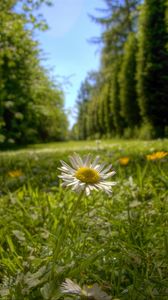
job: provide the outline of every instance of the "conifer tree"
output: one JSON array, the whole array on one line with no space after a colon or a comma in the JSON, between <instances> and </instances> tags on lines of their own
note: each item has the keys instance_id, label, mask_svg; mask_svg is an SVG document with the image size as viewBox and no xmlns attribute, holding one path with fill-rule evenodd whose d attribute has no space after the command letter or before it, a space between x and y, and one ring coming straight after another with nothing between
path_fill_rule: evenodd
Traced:
<instances>
[{"instance_id":1,"label":"conifer tree","mask_svg":"<svg viewBox=\"0 0 168 300\"><path fill-rule=\"evenodd\" d=\"M104 109L103 100L101 96L101 93L98 97L98 124L100 136L103 136L104 132L105 134L104 121Z\"/></svg>"},{"instance_id":2,"label":"conifer tree","mask_svg":"<svg viewBox=\"0 0 168 300\"><path fill-rule=\"evenodd\" d=\"M96 134L98 130L97 121L97 97L91 97L93 98L89 101L88 105L87 120L87 137L91 138L95 138L94 137Z\"/></svg>"},{"instance_id":3,"label":"conifer tree","mask_svg":"<svg viewBox=\"0 0 168 300\"><path fill-rule=\"evenodd\" d=\"M106 15L102 17L91 17L95 22L102 25L103 29L102 34L99 40L102 44L101 59L101 65L96 82L92 87L91 93L89 94L88 111L88 124L89 132L95 132L99 131L100 136L108 135L116 130L117 134L122 135L124 124L120 111L121 107L119 93L120 95L119 74L121 62L124 51L123 50L125 42L129 33L135 31L136 31L136 23L138 11L137 7L141 0L104 0L107 8L101 10ZM80 122L80 118L78 116L78 122ZM98 113L94 113L96 109Z\"/></svg>"},{"instance_id":4,"label":"conifer tree","mask_svg":"<svg viewBox=\"0 0 168 300\"><path fill-rule=\"evenodd\" d=\"M168 77L167 73L168 67L168 36L166 20L166 8L167 0L145 0L141 14L139 30L139 49L137 61L137 78L138 82L137 84L138 98L142 116L144 121L146 121L152 125L155 129L157 136L164 136L164 129L168 124Z\"/></svg>"},{"instance_id":5,"label":"conifer tree","mask_svg":"<svg viewBox=\"0 0 168 300\"><path fill-rule=\"evenodd\" d=\"M128 38L125 44L124 50L123 61L122 59L121 69L119 77L120 87L120 94L121 110L121 114L126 122L126 125L131 128L139 124L140 119L139 108L137 100L136 85L136 63L137 43L136 38L134 33L130 33Z\"/></svg>"},{"instance_id":6,"label":"conifer tree","mask_svg":"<svg viewBox=\"0 0 168 300\"><path fill-rule=\"evenodd\" d=\"M81 102L77 101L78 111L78 118L77 122L78 126L78 139L83 140L85 140L87 137L88 127L87 123L87 119L88 109L87 110L88 104L88 99L85 99Z\"/></svg>"},{"instance_id":7,"label":"conifer tree","mask_svg":"<svg viewBox=\"0 0 168 300\"><path fill-rule=\"evenodd\" d=\"M79 91L77 99L78 114L77 119L77 123L79 134L79 138L81 139L85 139L89 137L90 136L94 136L97 131L98 131L99 123L98 118L99 102L98 100L100 92L101 83L100 74L96 72L92 71L88 73L88 74L84 81L81 85Z\"/></svg>"},{"instance_id":8,"label":"conifer tree","mask_svg":"<svg viewBox=\"0 0 168 300\"><path fill-rule=\"evenodd\" d=\"M101 58L101 75L105 84L109 84L111 86L109 89L109 97L111 101L110 110L105 109L104 114L106 114L108 110L108 116L105 116L106 124L108 124L110 119L111 131L113 127L113 123L119 135L123 131L121 127L125 125L120 114L120 101L119 92L120 88L118 80L119 69L123 53L123 50L125 42L129 33L136 30L137 8L140 0L127 0L123 1L113 0L104 0L108 10L104 9L101 11L106 14L104 17L93 17L94 21L102 25L104 28L102 35L100 39L103 45L102 49ZM113 122L111 120L113 116ZM108 97L105 98L108 99Z\"/></svg>"},{"instance_id":9,"label":"conifer tree","mask_svg":"<svg viewBox=\"0 0 168 300\"><path fill-rule=\"evenodd\" d=\"M118 61L114 64L113 65L113 69L111 85L111 109L113 117L114 126L117 134L120 136L121 136L123 132L124 126L123 118L121 117L120 110L121 110L119 92L119 78L120 66L120 62Z\"/></svg>"},{"instance_id":10,"label":"conifer tree","mask_svg":"<svg viewBox=\"0 0 168 300\"><path fill-rule=\"evenodd\" d=\"M111 109L111 102L110 93L111 85L108 81L104 83L101 90L100 96L102 99L102 103L104 115L103 116L104 132L106 136L109 136L112 131L114 128L112 116Z\"/></svg>"}]
</instances>

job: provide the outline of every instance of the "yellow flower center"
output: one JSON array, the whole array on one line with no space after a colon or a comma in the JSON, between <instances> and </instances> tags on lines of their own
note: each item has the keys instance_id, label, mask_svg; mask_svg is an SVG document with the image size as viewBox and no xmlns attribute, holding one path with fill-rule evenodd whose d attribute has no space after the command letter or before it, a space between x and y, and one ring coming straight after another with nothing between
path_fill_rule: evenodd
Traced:
<instances>
[{"instance_id":1,"label":"yellow flower center","mask_svg":"<svg viewBox=\"0 0 168 300\"><path fill-rule=\"evenodd\" d=\"M80 167L76 172L75 174L76 178L85 183L92 184L98 183L100 179L100 177L99 173L95 170L91 168L87 167Z\"/></svg>"}]
</instances>

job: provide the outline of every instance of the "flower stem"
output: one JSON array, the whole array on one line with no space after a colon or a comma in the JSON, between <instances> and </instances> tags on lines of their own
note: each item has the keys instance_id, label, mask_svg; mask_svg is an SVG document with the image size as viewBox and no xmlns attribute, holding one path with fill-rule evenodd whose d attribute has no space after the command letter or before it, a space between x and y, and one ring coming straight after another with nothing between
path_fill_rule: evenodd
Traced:
<instances>
[{"instance_id":1,"label":"flower stem","mask_svg":"<svg viewBox=\"0 0 168 300\"><path fill-rule=\"evenodd\" d=\"M58 233L57 240L53 255L54 261L56 261L61 253L61 251L62 245L66 238L68 230L68 228L72 218L78 207L84 194L84 191L85 190L81 191L77 199L73 204L72 209L69 215L66 220L65 225L61 227L61 229Z\"/></svg>"}]
</instances>

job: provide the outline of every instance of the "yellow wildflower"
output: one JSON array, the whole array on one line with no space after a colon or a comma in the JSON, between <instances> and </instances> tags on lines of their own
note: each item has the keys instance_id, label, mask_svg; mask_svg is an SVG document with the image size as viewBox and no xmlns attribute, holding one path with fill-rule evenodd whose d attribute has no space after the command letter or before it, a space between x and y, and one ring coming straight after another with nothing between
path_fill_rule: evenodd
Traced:
<instances>
[{"instance_id":1,"label":"yellow wildflower","mask_svg":"<svg viewBox=\"0 0 168 300\"><path fill-rule=\"evenodd\" d=\"M130 158L128 157L122 157L119 159L119 163L122 165L127 165L129 162Z\"/></svg>"},{"instance_id":2,"label":"yellow wildflower","mask_svg":"<svg viewBox=\"0 0 168 300\"><path fill-rule=\"evenodd\" d=\"M12 170L14 171L9 171L8 174L9 176L14 178L15 177L19 177L23 175L23 172L20 170Z\"/></svg>"},{"instance_id":3,"label":"yellow wildflower","mask_svg":"<svg viewBox=\"0 0 168 300\"><path fill-rule=\"evenodd\" d=\"M161 152L156 152L152 154L149 154L146 156L147 160L158 160L163 158L168 155L168 152L160 151Z\"/></svg>"}]
</instances>

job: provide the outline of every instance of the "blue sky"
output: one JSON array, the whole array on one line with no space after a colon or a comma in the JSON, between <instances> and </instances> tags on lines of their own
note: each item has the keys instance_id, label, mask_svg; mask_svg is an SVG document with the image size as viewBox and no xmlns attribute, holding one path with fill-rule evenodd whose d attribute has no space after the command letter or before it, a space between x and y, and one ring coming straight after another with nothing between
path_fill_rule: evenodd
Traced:
<instances>
[{"instance_id":1,"label":"blue sky","mask_svg":"<svg viewBox=\"0 0 168 300\"><path fill-rule=\"evenodd\" d=\"M42 12L50 28L49 30L38 34L38 38L45 55L46 61L43 61L43 64L52 69L51 74L64 84L65 98L65 108L68 109L74 107L80 85L85 78L88 71L99 69L100 53L99 45L88 43L89 38L100 36L101 30L101 26L92 22L88 16L88 13L95 15L99 14L94 10L103 6L102 0L54 0L54 6L50 7L43 7ZM72 116L70 116L70 125L74 123Z\"/></svg>"}]
</instances>

